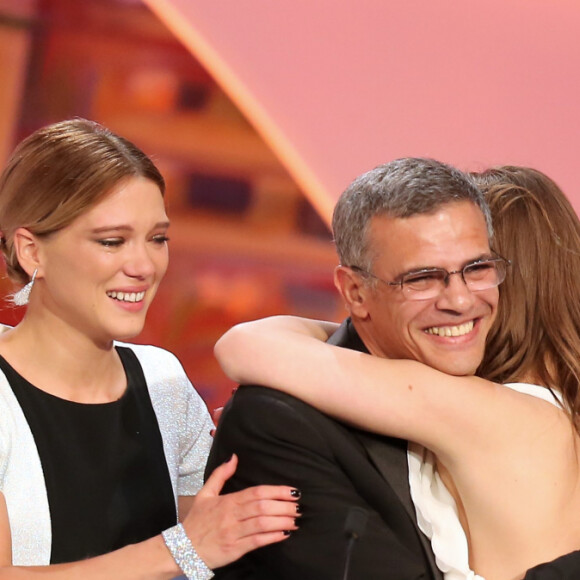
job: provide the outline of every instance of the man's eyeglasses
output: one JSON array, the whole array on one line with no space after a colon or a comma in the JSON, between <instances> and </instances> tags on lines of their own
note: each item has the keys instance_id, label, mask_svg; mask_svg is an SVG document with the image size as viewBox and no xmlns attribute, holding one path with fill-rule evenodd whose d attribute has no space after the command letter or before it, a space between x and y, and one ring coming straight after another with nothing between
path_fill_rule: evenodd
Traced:
<instances>
[{"instance_id":1,"label":"man's eyeglasses","mask_svg":"<svg viewBox=\"0 0 580 580\"><path fill-rule=\"evenodd\" d=\"M390 286L400 286L405 298L409 300L426 300L435 298L441 294L448 285L450 276L460 274L467 288L475 292L489 289L497 286L505 280L507 268L511 265L510 261L500 256L478 260L465 265L462 269L450 272L443 268L428 268L403 274L393 281L386 281L357 266L350 266L351 269L364 275L373 278Z\"/></svg>"}]
</instances>

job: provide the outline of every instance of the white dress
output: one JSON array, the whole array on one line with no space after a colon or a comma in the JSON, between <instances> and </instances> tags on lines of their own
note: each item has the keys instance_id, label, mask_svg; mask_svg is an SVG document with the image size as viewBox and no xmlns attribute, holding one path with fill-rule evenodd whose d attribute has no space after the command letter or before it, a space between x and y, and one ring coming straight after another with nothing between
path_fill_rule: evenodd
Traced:
<instances>
[{"instance_id":1,"label":"white dress","mask_svg":"<svg viewBox=\"0 0 580 580\"><path fill-rule=\"evenodd\" d=\"M460 523L455 501L438 474L434 454L420 445L410 442L408 446L409 485L413 502L415 507L418 526L430 540L438 568L443 572L445 580L485 580L469 568L468 547L466 535ZM522 393L531 395L549 402L560 407L563 403L555 398L551 391L544 387L525 383L510 383L505 386Z\"/></svg>"}]
</instances>

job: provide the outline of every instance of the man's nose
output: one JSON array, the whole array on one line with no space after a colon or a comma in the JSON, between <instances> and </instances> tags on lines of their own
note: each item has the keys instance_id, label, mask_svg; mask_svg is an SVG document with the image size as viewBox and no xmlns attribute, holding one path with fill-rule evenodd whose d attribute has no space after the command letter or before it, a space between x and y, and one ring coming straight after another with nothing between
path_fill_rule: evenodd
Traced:
<instances>
[{"instance_id":1,"label":"man's nose","mask_svg":"<svg viewBox=\"0 0 580 580\"><path fill-rule=\"evenodd\" d=\"M449 274L446 285L438 299L437 304L440 309L460 312L464 312L470 308L474 303L475 297L473 293L468 287L465 282L461 271L456 271Z\"/></svg>"}]
</instances>

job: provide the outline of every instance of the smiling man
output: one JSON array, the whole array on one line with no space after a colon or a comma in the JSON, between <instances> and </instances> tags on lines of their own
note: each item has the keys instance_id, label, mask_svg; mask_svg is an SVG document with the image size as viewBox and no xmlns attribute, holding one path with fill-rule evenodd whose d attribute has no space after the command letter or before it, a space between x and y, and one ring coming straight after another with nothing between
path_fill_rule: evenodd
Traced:
<instances>
[{"instance_id":1,"label":"smiling man","mask_svg":"<svg viewBox=\"0 0 580 580\"><path fill-rule=\"evenodd\" d=\"M356 330L371 354L391 358L415 359L449 374L460 375L473 374L481 362L486 337L496 312L498 296L497 284L487 285L485 276L494 274L505 263L490 251L491 220L487 207L475 185L459 171L432 160L404 159L382 166L359 177L341 197L335 210L333 224L341 264L335 272L336 285L347 303ZM483 287L473 292L473 284L483 278Z\"/></svg>"},{"instance_id":2,"label":"smiling man","mask_svg":"<svg viewBox=\"0 0 580 580\"><path fill-rule=\"evenodd\" d=\"M472 375L482 360L486 337L496 313L499 285L505 275L505 261L490 250L491 220L486 204L474 183L461 171L430 159L406 158L387 163L357 178L342 195L334 211L333 228L341 265L337 267L334 280L350 314L331 340L334 344L384 357L416 360L453 375ZM286 394L254 386L240 388L223 413L208 464L208 473L235 452L240 456L238 471L226 486L229 492L261 483L293 485L302 491L297 530L286 541L257 550L233 565L215 572L218 579L249 578L263 580L330 580L339 578L397 580L441 579L428 541L418 529L408 485L407 442L358 431L338 422Z\"/></svg>"}]
</instances>

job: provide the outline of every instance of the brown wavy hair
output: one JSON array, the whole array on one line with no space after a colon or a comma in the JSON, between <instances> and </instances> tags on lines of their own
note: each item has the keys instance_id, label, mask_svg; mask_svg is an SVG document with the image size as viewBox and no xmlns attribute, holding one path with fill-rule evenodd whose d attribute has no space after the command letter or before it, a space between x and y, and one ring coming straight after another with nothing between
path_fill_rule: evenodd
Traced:
<instances>
[{"instance_id":1,"label":"brown wavy hair","mask_svg":"<svg viewBox=\"0 0 580 580\"><path fill-rule=\"evenodd\" d=\"M5 259L8 276L17 283L24 284L30 280L18 262L13 242L14 231L20 227L25 227L38 237L47 236L68 226L79 216L95 205L110 193L122 180L134 177L143 177L150 180L158 186L163 196L165 189L164 179L150 158L134 144L93 121L78 118L60 122L41 128L25 139L17 146L0 177L0 248Z\"/></svg>"},{"instance_id":2,"label":"brown wavy hair","mask_svg":"<svg viewBox=\"0 0 580 580\"><path fill-rule=\"evenodd\" d=\"M551 389L561 391L572 416L576 429L580 430L578 415L580 403L580 221L569 201L555 182L540 171L525 167L506 166L487 170L474 175L490 206L495 230L494 248L499 254L512 261L505 281L500 287L500 299L497 318L489 334L484 359L477 374L490 380L502 383L529 380L539 383Z\"/></svg>"}]
</instances>

